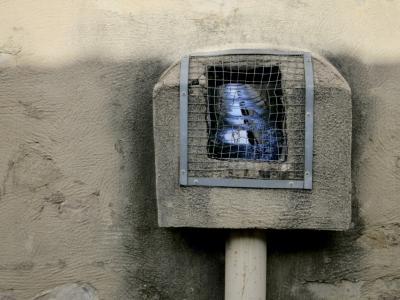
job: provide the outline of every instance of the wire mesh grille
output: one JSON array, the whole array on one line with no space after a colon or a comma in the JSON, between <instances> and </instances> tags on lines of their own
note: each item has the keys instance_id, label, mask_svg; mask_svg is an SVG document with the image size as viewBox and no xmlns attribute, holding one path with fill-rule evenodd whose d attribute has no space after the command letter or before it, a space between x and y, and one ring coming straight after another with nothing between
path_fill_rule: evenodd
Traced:
<instances>
[{"instance_id":1,"label":"wire mesh grille","mask_svg":"<svg viewBox=\"0 0 400 300\"><path fill-rule=\"evenodd\" d=\"M291 180L303 179L304 174L305 98L304 59L302 55L266 55L229 55L209 57L191 57L189 63L188 86L188 166L187 171L189 177Z\"/></svg>"}]
</instances>

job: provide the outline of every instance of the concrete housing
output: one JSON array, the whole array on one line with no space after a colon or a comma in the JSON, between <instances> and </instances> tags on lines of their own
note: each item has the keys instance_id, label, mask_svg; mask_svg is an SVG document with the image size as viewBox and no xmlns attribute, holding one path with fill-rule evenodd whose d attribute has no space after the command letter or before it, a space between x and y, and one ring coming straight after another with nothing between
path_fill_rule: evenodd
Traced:
<instances>
[{"instance_id":1,"label":"concrete housing","mask_svg":"<svg viewBox=\"0 0 400 300\"><path fill-rule=\"evenodd\" d=\"M314 80L314 111L313 190L264 189L187 186L179 186L179 171L179 100L180 64L174 64L160 79L154 90L154 97L153 101L154 111L155 157L159 225L169 227L243 228L308 229L343 230L349 228L351 220L351 94L348 84L332 65L320 58L313 58ZM292 120L287 117L288 127L304 120ZM205 75L203 71L195 74L201 77L194 78L190 76L190 80L198 80ZM207 135L206 122L204 118L203 132ZM196 137L201 134L196 130Z\"/></svg>"}]
</instances>

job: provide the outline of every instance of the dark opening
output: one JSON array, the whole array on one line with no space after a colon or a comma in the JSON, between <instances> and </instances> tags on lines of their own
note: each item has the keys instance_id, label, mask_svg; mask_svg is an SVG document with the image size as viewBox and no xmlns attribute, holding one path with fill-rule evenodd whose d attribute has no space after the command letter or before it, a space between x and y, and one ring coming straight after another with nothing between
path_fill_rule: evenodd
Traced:
<instances>
[{"instance_id":1,"label":"dark opening","mask_svg":"<svg viewBox=\"0 0 400 300\"><path fill-rule=\"evenodd\" d=\"M208 66L207 71L207 91L208 109L207 120L209 137L208 144L208 156L217 159L240 159L270 161L284 161L287 157L285 131L285 106L283 102L282 91L281 72L278 65L264 66L254 68L235 66Z\"/></svg>"}]
</instances>

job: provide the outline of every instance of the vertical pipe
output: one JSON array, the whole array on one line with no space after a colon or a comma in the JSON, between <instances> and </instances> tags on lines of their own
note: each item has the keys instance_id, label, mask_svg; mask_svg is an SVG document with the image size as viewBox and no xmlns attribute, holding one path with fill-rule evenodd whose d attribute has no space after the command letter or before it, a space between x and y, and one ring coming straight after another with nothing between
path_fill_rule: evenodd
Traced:
<instances>
[{"instance_id":1,"label":"vertical pipe","mask_svg":"<svg viewBox=\"0 0 400 300\"><path fill-rule=\"evenodd\" d=\"M267 251L266 236L264 231L256 230L233 230L226 242L225 259L225 300L266 300L266 279L267 257Z\"/></svg>"}]
</instances>

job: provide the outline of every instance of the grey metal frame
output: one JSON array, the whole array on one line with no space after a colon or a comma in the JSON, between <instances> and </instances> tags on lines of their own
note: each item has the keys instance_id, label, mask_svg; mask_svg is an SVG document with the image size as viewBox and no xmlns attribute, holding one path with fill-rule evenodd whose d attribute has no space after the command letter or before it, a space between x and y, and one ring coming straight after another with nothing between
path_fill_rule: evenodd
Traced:
<instances>
[{"instance_id":1,"label":"grey metal frame","mask_svg":"<svg viewBox=\"0 0 400 300\"><path fill-rule=\"evenodd\" d=\"M180 136L180 185L188 185L188 174L187 170L188 162L188 84L189 62L189 56L184 56L181 61L180 80Z\"/></svg>"},{"instance_id":2,"label":"grey metal frame","mask_svg":"<svg viewBox=\"0 0 400 300\"><path fill-rule=\"evenodd\" d=\"M312 57L311 53L304 53L304 60L305 82L305 139L304 164L305 168L304 173L304 189L312 189L312 169L313 147L313 132L314 98L314 82L313 78Z\"/></svg>"},{"instance_id":3,"label":"grey metal frame","mask_svg":"<svg viewBox=\"0 0 400 300\"><path fill-rule=\"evenodd\" d=\"M191 54L182 58L180 70L180 185L187 186L206 186L229 187L263 188L304 189L312 189L312 170L313 148L313 118L314 96L314 84L313 77L312 56L310 52L290 51L283 51L263 49L234 49L220 51L197 53ZM188 177L188 82L190 57L203 56L243 55L254 55L256 54L264 54L288 56L303 56L304 60L305 90L305 132L304 171L304 180L299 180L237 179L198 177Z\"/></svg>"}]
</instances>

